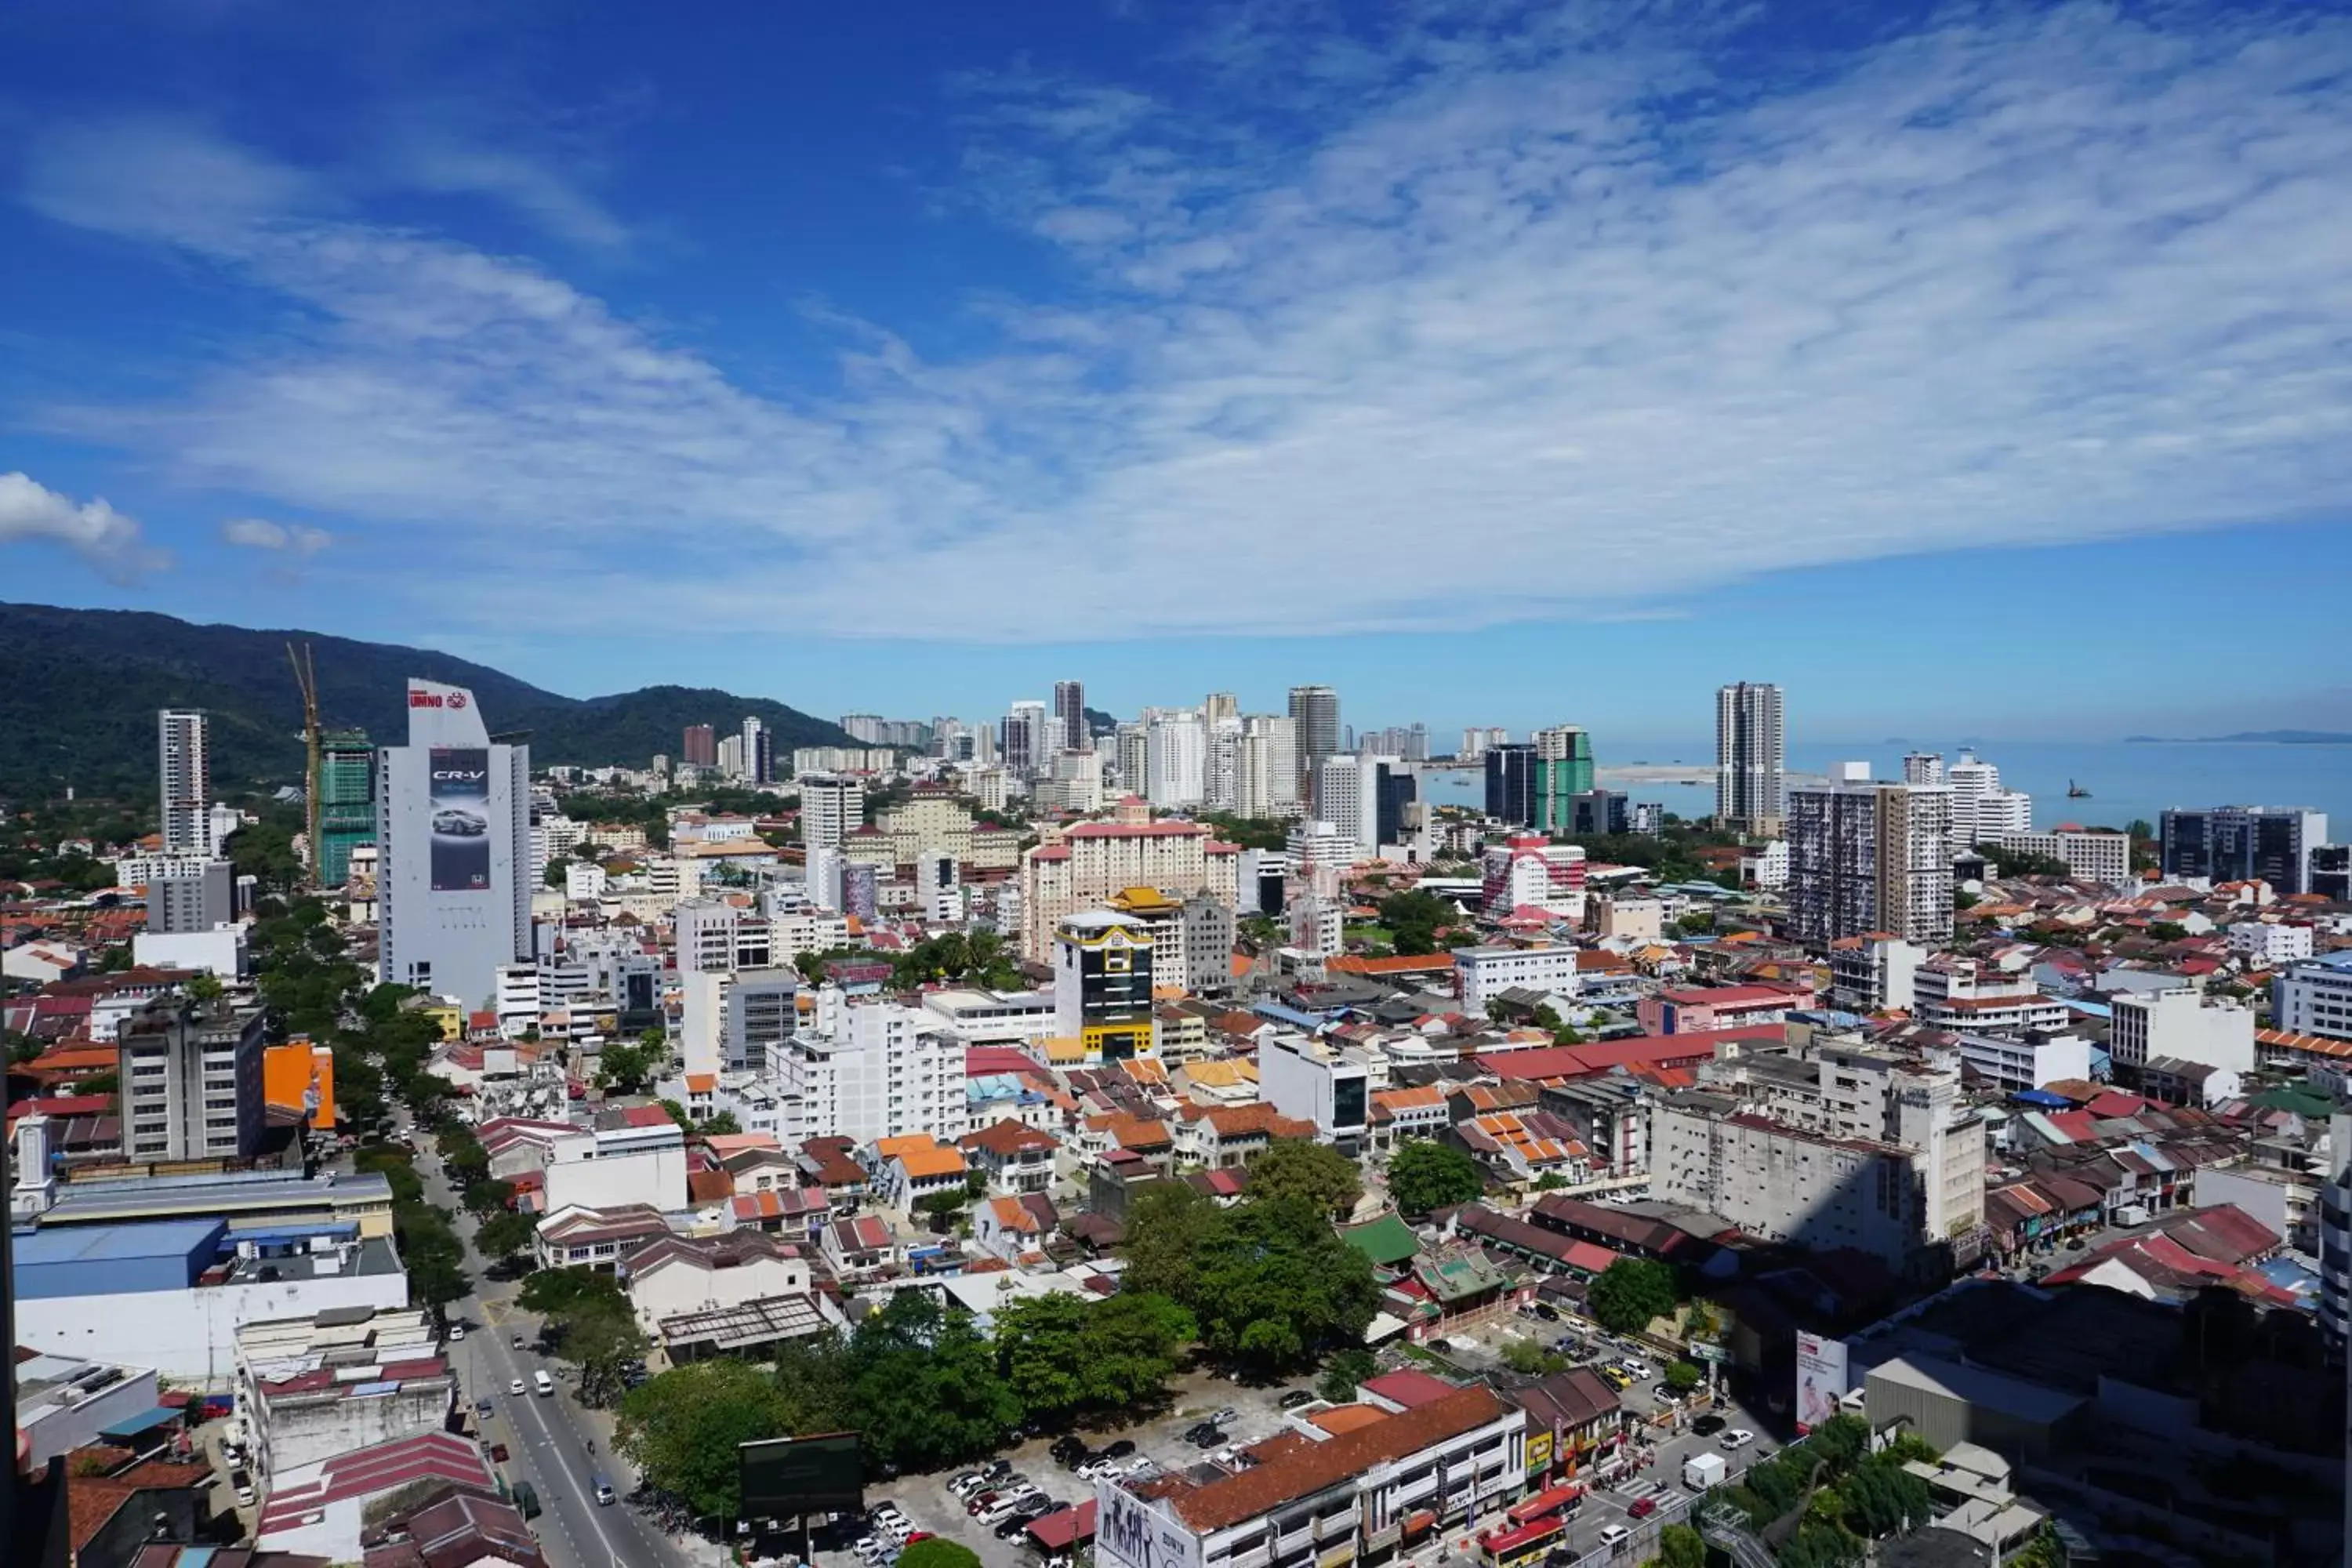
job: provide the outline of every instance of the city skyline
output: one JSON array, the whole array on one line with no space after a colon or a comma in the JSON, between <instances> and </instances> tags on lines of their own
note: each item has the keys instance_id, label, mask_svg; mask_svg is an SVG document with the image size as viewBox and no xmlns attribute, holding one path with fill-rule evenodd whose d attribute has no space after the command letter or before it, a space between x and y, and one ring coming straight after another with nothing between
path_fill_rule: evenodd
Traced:
<instances>
[{"instance_id":1,"label":"city skyline","mask_svg":"<svg viewBox=\"0 0 2352 1568\"><path fill-rule=\"evenodd\" d=\"M1339 687L1361 725L1575 722L1649 741L1702 730L1634 722L1750 670L1803 697L1811 734L2072 734L2083 686L2112 689L2116 732L2352 726L2352 689L2315 673L2242 706L2220 660L2146 676L2145 637L2106 616L2052 616L2054 592L2196 612L2182 588L2221 560L2270 559L2266 614L2322 624L2352 563L2352 470L2332 437L2352 387L2328 344L2351 315L2326 260L2352 173L2352 132L2319 85L2352 58L2352 22L2302 10L1874 7L1865 24L1769 9L1731 19L1528 8L1430 28L1409 12L1318 21L1120 10L1055 19L958 16L908 42L886 16L739 16L691 32L637 17L306 18L266 6L162 11L151 30L48 8L0 17L0 89L25 119L24 156L0 184L15 336L0 384L0 537L15 596L428 643L583 697L663 680L773 696L809 711L984 711L1076 672L1103 709L1164 701L1171 651L1264 710L1267 669ZM2070 676L1990 694L1974 662L1917 645L1921 611L1944 606L1980 647L2029 642ZM1897 694L1866 647L1915 650ZM1593 690L1558 693L1566 649Z\"/></svg>"}]
</instances>

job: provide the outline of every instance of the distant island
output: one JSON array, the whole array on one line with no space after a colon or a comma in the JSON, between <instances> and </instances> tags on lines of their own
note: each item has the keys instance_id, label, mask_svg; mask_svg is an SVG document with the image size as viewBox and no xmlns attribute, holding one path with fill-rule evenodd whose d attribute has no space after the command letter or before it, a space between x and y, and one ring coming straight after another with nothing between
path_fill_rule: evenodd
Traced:
<instances>
[{"instance_id":1,"label":"distant island","mask_svg":"<svg viewBox=\"0 0 2352 1568\"><path fill-rule=\"evenodd\" d=\"M2262 731L2245 731L2220 736L2186 738L2136 735L2125 737L2126 743L2261 743L2282 744L2352 744L2352 733L2296 730L2277 730Z\"/></svg>"}]
</instances>

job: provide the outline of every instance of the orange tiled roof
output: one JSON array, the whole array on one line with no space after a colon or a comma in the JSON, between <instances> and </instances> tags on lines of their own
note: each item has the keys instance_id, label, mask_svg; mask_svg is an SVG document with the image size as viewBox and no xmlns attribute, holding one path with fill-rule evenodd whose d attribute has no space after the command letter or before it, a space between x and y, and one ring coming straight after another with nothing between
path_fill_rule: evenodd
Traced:
<instances>
[{"instance_id":1,"label":"orange tiled roof","mask_svg":"<svg viewBox=\"0 0 2352 1568\"><path fill-rule=\"evenodd\" d=\"M907 1151L895 1156L910 1179L924 1179L962 1173L966 1167L961 1152L950 1147L934 1146L929 1148Z\"/></svg>"}]
</instances>

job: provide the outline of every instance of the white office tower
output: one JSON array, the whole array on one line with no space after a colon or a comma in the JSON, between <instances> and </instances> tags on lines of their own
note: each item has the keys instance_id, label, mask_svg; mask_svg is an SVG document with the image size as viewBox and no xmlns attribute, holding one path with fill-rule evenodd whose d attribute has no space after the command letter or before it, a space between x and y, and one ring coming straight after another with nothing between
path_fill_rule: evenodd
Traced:
<instances>
[{"instance_id":1,"label":"white office tower","mask_svg":"<svg viewBox=\"0 0 2352 1568\"><path fill-rule=\"evenodd\" d=\"M1934 786L1947 783L1944 761L1940 753L1914 752L1906 755L1903 760L1903 783L1916 786Z\"/></svg>"},{"instance_id":2,"label":"white office tower","mask_svg":"<svg viewBox=\"0 0 2352 1568\"><path fill-rule=\"evenodd\" d=\"M376 842L378 849L379 981L415 987L478 1007L488 1004L499 965L530 957L530 758L528 745L493 743L470 690L413 679L408 682L409 743L377 752Z\"/></svg>"},{"instance_id":3,"label":"white office tower","mask_svg":"<svg viewBox=\"0 0 2352 1568\"><path fill-rule=\"evenodd\" d=\"M1050 779L1041 780L1034 793L1041 805L1080 815L1099 811L1104 804L1102 756L1092 750L1064 749L1053 754Z\"/></svg>"},{"instance_id":4,"label":"white office tower","mask_svg":"<svg viewBox=\"0 0 2352 1568\"><path fill-rule=\"evenodd\" d=\"M808 902L816 910L837 913L843 909L845 856L840 847L809 846L805 852L805 890Z\"/></svg>"},{"instance_id":5,"label":"white office tower","mask_svg":"<svg viewBox=\"0 0 2352 1568\"><path fill-rule=\"evenodd\" d=\"M1207 755L1203 803L1210 810L1238 813L1240 809L1244 730L1238 717L1208 721Z\"/></svg>"},{"instance_id":6,"label":"white office tower","mask_svg":"<svg viewBox=\"0 0 2352 1568\"><path fill-rule=\"evenodd\" d=\"M865 787L861 780L838 774L816 773L800 779L800 822L803 842L807 848L841 848L849 834L865 824Z\"/></svg>"},{"instance_id":7,"label":"white office tower","mask_svg":"<svg viewBox=\"0 0 2352 1568\"><path fill-rule=\"evenodd\" d=\"M1286 852L1294 882L1301 887L1313 880L1319 868L1331 871L1331 886L1337 886L1337 875L1353 864L1358 857L1358 846L1353 835L1322 820L1304 820L1291 827L1286 837Z\"/></svg>"},{"instance_id":8,"label":"white office tower","mask_svg":"<svg viewBox=\"0 0 2352 1568\"><path fill-rule=\"evenodd\" d=\"M730 779L742 779L745 775L744 745L742 737L738 734L720 738L717 743L717 765L722 775Z\"/></svg>"},{"instance_id":9,"label":"white office tower","mask_svg":"<svg viewBox=\"0 0 2352 1568\"><path fill-rule=\"evenodd\" d=\"M1208 738L1198 710L1162 710L1148 715L1147 749L1147 796L1152 805L1163 809L1179 809L1200 805L1204 795Z\"/></svg>"},{"instance_id":10,"label":"white office tower","mask_svg":"<svg viewBox=\"0 0 2352 1568\"><path fill-rule=\"evenodd\" d=\"M1318 757L1312 761L1313 816L1318 822L1328 824L1351 843L1356 859L1376 857L1380 847L1377 807L1378 759L1348 755Z\"/></svg>"},{"instance_id":11,"label":"white office tower","mask_svg":"<svg viewBox=\"0 0 2352 1568\"><path fill-rule=\"evenodd\" d=\"M1052 749L1049 732L1050 708L1042 700L1024 700L1012 703L1003 725L1003 761L1007 769L1024 781L1041 775L1049 763Z\"/></svg>"},{"instance_id":12,"label":"white office tower","mask_svg":"<svg viewBox=\"0 0 2352 1568\"><path fill-rule=\"evenodd\" d=\"M161 853L167 855L210 855L214 853L206 799L209 788L207 716L201 710L165 710L159 711L159 767L161 795Z\"/></svg>"},{"instance_id":13,"label":"white office tower","mask_svg":"<svg viewBox=\"0 0 2352 1568\"><path fill-rule=\"evenodd\" d=\"M2032 801L2029 794L2001 789L1999 768L1966 752L1946 772L1951 791L1952 842L1956 853L1983 843L1999 842L2004 834L2032 831Z\"/></svg>"},{"instance_id":14,"label":"white office tower","mask_svg":"<svg viewBox=\"0 0 2352 1568\"><path fill-rule=\"evenodd\" d=\"M959 863L953 854L926 849L915 861L918 900L922 919L936 923L958 923L965 920L966 910Z\"/></svg>"},{"instance_id":15,"label":"white office tower","mask_svg":"<svg viewBox=\"0 0 2352 1568\"><path fill-rule=\"evenodd\" d=\"M819 991L814 1016L795 1036L771 1047L769 1067L785 1099L780 1136L788 1149L818 1136L845 1135L863 1144L886 1137L925 1131L951 1142L968 1131L965 1046L939 1015L887 1000L847 1001L832 986Z\"/></svg>"},{"instance_id":16,"label":"white office tower","mask_svg":"<svg viewBox=\"0 0 2352 1568\"><path fill-rule=\"evenodd\" d=\"M746 716L741 722L740 742L745 775L752 783L766 783L772 775L772 740L761 720L756 716Z\"/></svg>"},{"instance_id":17,"label":"white office tower","mask_svg":"<svg viewBox=\"0 0 2352 1568\"><path fill-rule=\"evenodd\" d=\"M1717 793L1716 816L1727 826L1769 836L1779 833L1785 801L1785 738L1781 692L1777 685L1741 682L1719 688L1717 718Z\"/></svg>"},{"instance_id":18,"label":"white office tower","mask_svg":"<svg viewBox=\"0 0 2352 1568\"><path fill-rule=\"evenodd\" d=\"M1866 763L1847 763L1832 784L1791 791L1787 826L1790 861L1787 897L1793 937L1820 949L1839 939L1880 931L1919 945L1940 943L1952 934L1953 907L1950 788L1873 782Z\"/></svg>"},{"instance_id":19,"label":"white office tower","mask_svg":"<svg viewBox=\"0 0 2352 1568\"><path fill-rule=\"evenodd\" d=\"M1239 814L1253 817L1284 817L1300 815L1302 805L1297 721L1286 715L1250 715L1244 721L1245 743L1242 785L1244 804Z\"/></svg>"}]
</instances>

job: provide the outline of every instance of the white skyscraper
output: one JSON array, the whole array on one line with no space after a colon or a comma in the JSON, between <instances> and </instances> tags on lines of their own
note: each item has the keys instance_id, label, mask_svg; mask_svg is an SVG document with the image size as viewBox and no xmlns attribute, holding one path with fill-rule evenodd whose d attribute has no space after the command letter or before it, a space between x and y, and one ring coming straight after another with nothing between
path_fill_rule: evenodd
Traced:
<instances>
[{"instance_id":1,"label":"white skyscraper","mask_svg":"<svg viewBox=\"0 0 2352 1568\"><path fill-rule=\"evenodd\" d=\"M1978 760L1972 752L1965 752L1945 773L1952 793L1952 843L1956 851L1970 848L1980 843L1999 842L2003 834L2032 831L2032 798L2026 793L2001 789L1999 767Z\"/></svg>"},{"instance_id":2,"label":"white skyscraper","mask_svg":"<svg viewBox=\"0 0 2352 1568\"><path fill-rule=\"evenodd\" d=\"M1947 783L1944 761L1939 752L1910 752L1903 760L1904 782L1908 785L1933 786Z\"/></svg>"},{"instance_id":3,"label":"white skyscraper","mask_svg":"<svg viewBox=\"0 0 2352 1568\"><path fill-rule=\"evenodd\" d=\"M1741 682L1723 687L1718 690L1717 731L1717 817L1727 825L1750 832L1777 834L1785 808L1785 735L1781 692L1777 685Z\"/></svg>"},{"instance_id":4,"label":"white skyscraper","mask_svg":"<svg viewBox=\"0 0 2352 1568\"><path fill-rule=\"evenodd\" d=\"M1147 714L1147 795L1152 805L1169 810L1201 805L1206 785L1207 737L1198 709L1156 710Z\"/></svg>"},{"instance_id":5,"label":"white skyscraper","mask_svg":"<svg viewBox=\"0 0 2352 1568\"><path fill-rule=\"evenodd\" d=\"M856 778L820 773L806 775L800 780L800 824L803 845L809 848L840 849L849 833L864 825L864 784Z\"/></svg>"},{"instance_id":6,"label":"white skyscraper","mask_svg":"<svg viewBox=\"0 0 2352 1568\"><path fill-rule=\"evenodd\" d=\"M1318 821L1327 823L1350 840L1360 858L1377 855L1380 845L1377 805L1378 761L1374 759L1344 754L1317 758L1312 762L1313 815Z\"/></svg>"},{"instance_id":7,"label":"white skyscraper","mask_svg":"<svg viewBox=\"0 0 2352 1568\"><path fill-rule=\"evenodd\" d=\"M1243 811L1244 816L1276 817L1297 816L1302 801L1299 790L1300 773L1297 721L1286 715L1262 714L1249 716L1244 721L1246 735L1255 740L1263 739L1265 755L1261 808Z\"/></svg>"},{"instance_id":8,"label":"white skyscraper","mask_svg":"<svg viewBox=\"0 0 2352 1568\"><path fill-rule=\"evenodd\" d=\"M744 776L753 783L766 783L772 775L772 737L769 735L762 721L756 716L746 716L741 723L740 742Z\"/></svg>"},{"instance_id":9,"label":"white skyscraper","mask_svg":"<svg viewBox=\"0 0 2352 1568\"><path fill-rule=\"evenodd\" d=\"M1245 737L1244 728L1238 717L1215 720L1208 725L1207 750L1203 803L1212 810L1239 813L1243 781L1243 747Z\"/></svg>"},{"instance_id":10,"label":"white skyscraper","mask_svg":"<svg viewBox=\"0 0 2352 1568\"><path fill-rule=\"evenodd\" d=\"M166 855L210 855L213 851L206 800L209 792L208 718L202 710L165 710L159 712L159 768L161 793L161 852Z\"/></svg>"},{"instance_id":11,"label":"white skyscraper","mask_svg":"<svg viewBox=\"0 0 2352 1568\"><path fill-rule=\"evenodd\" d=\"M532 957L529 747L493 743L470 690L414 679L408 684L409 743L379 749L376 795L379 924L378 978L481 1006L495 994L498 967Z\"/></svg>"}]
</instances>

